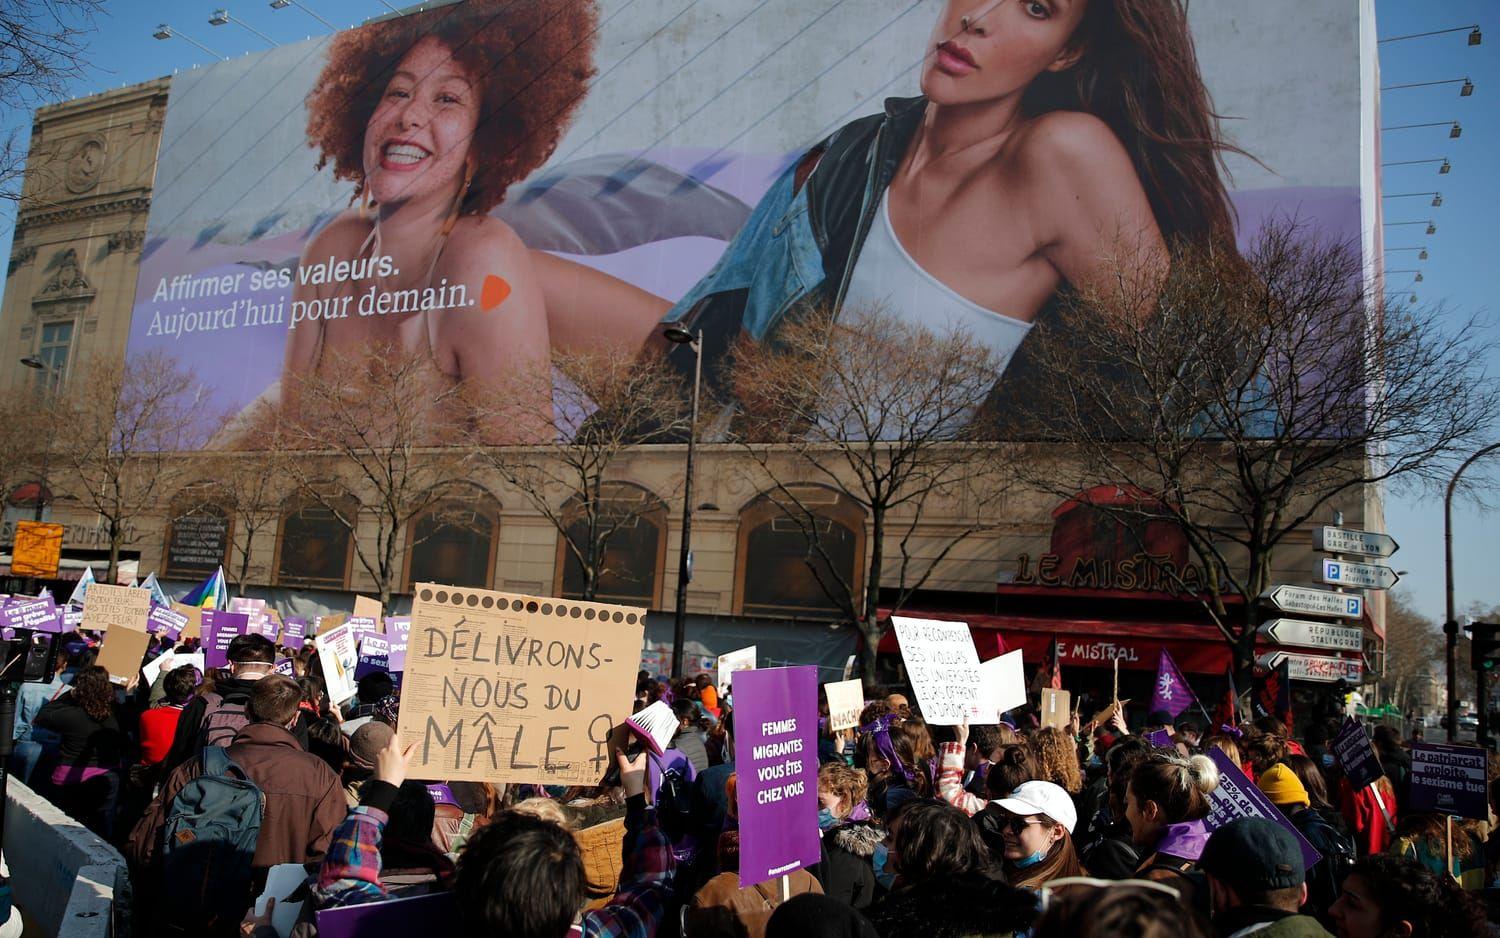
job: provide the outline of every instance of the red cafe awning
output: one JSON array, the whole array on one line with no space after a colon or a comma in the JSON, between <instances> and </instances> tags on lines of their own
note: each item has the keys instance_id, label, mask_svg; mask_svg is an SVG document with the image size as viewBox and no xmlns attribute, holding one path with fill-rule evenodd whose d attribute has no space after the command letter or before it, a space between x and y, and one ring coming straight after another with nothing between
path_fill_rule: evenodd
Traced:
<instances>
[{"instance_id":1,"label":"red cafe awning","mask_svg":"<svg viewBox=\"0 0 1500 938\"><path fill-rule=\"evenodd\" d=\"M1182 672L1222 675L1231 664L1231 651L1218 629L1211 624L1162 621L1124 621L902 610L901 614L914 617L963 621L969 625L981 661L1021 648L1027 662L1041 661L1054 637L1058 640L1060 661L1064 665L1108 668L1116 658L1124 669L1155 670L1161 648L1165 647ZM881 639L879 651L893 653L900 651L894 630L889 630Z\"/></svg>"}]
</instances>

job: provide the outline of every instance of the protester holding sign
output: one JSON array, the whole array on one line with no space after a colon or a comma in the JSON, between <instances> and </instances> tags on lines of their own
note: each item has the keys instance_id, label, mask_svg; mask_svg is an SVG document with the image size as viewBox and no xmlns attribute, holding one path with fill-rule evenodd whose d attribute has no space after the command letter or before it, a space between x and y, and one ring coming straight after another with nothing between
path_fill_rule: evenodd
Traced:
<instances>
[{"instance_id":1,"label":"protester holding sign","mask_svg":"<svg viewBox=\"0 0 1500 938\"><path fill-rule=\"evenodd\" d=\"M1195 870L1209 835L1204 822L1212 810L1208 795L1219 785L1219 770L1211 759L1200 754L1187 758L1158 751L1133 771L1127 792L1126 817L1130 824L1134 841L1148 853L1136 870L1137 876L1166 882L1189 896L1193 886L1186 874Z\"/></svg>"}]
</instances>

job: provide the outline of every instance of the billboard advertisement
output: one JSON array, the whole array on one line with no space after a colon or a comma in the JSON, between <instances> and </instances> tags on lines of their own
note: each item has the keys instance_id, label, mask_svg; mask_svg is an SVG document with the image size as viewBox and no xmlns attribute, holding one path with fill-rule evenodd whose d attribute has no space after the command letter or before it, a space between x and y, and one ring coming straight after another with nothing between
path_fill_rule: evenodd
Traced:
<instances>
[{"instance_id":1,"label":"billboard advertisement","mask_svg":"<svg viewBox=\"0 0 1500 938\"><path fill-rule=\"evenodd\" d=\"M398 349L430 360L432 381L490 386L566 352L660 355L659 323L686 319L702 329L710 356L738 337L766 342L798 303L876 304L933 329L963 328L992 351L996 380L1057 291L1099 275L1111 236L1150 246L1217 232L1247 241L1270 216L1289 214L1337 238L1359 238L1370 187L1368 53L1361 45L1368 3L1311 10L1287 1L1111 4L1042 0L467 0L181 73L171 85L127 353L165 352L196 371L224 413L240 413L373 347ZM555 407L543 388L523 406L550 420Z\"/></svg>"}]
</instances>

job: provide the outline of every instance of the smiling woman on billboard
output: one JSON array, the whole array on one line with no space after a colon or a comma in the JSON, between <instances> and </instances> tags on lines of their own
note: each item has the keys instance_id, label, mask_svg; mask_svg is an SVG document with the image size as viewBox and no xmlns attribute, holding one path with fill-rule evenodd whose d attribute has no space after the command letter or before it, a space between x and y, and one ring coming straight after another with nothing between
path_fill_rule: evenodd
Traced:
<instances>
[{"instance_id":1,"label":"smiling woman on billboard","mask_svg":"<svg viewBox=\"0 0 1500 938\"><path fill-rule=\"evenodd\" d=\"M885 113L850 122L801 156L771 187L715 268L666 317L693 321L711 334L743 331L756 341L770 338L787 316L802 305L876 306L940 333L961 328L994 351L1000 374L1044 308L1064 287L1095 288L1126 260L1147 279L1164 277L1171 244L1212 238L1233 245L1233 212L1219 171L1223 142L1199 71L1185 13L1178 0L946 0L933 28L921 70L921 97L888 100Z\"/></svg>"}]
</instances>

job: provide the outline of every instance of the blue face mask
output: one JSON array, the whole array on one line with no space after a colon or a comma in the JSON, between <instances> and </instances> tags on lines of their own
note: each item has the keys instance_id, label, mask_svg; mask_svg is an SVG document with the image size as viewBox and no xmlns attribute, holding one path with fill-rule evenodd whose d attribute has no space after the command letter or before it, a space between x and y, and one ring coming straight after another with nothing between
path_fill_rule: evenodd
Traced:
<instances>
[{"instance_id":1,"label":"blue face mask","mask_svg":"<svg viewBox=\"0 0 1500 938\"><path fill-rule=\"evenodd\" d=\"M887 868L888 850L887 846L882 843L876 845L872 860L873 871L878 883L885 889L892 889L894 885L895 873Z\"/></svg>"},{"instance_id":2,"label":"blue face mask","mask_svg":"<svg viewBox=\"0 0 1500 938\"><path fill-rule=\"evenodd\" d=\"M838 820L829 808L825 807L821 807L818 813L818 825L820 830L827 831L836 825Z\"/></svg>"},{"instance_id":3,"label":"blue face mask","mask_svg":"<svg viewBox=\"0 0 1500 938\"><path fill-rule=\"evenodd\" d=\"M1026 857L1013 861L1016 867L1022 869L1033 866L1043 861L1047 855L1047 851L1043 850L1039 850L1034 853Z\"/></svg>"},{"instance_id":4,"label":"blue face mask","mask_svg":"<svg viewBox=\"0 0 1500 938\"><path fill-rule=\"evenodd\" d=\"M1334 763L1334 755L1330 752L1325 752L1321 757L1321 762L1324 768L1331 768Z\"/></svg>"}]
</instances>

